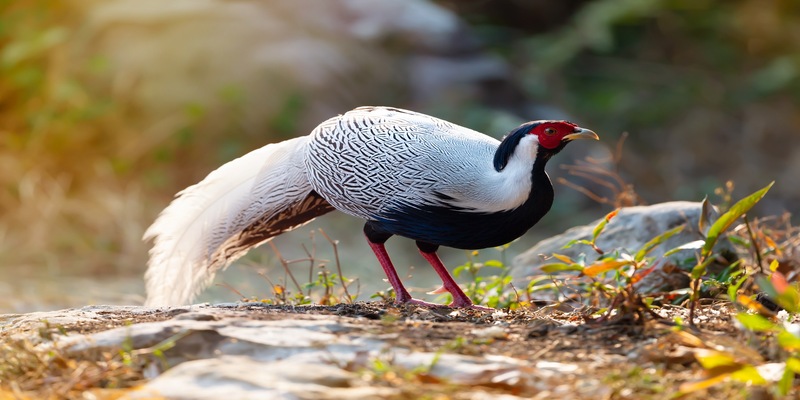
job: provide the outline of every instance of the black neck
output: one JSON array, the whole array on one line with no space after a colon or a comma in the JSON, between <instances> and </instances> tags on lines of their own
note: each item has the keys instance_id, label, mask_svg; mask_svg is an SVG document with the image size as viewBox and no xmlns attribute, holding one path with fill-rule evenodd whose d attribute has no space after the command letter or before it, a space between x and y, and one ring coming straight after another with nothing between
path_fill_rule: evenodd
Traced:
<instances>
[{"instance_id":1,"label":"black neck","mask_svg":"<svg viewBox=\"0 0 800 400\"><path fill-rule=\"evenodd\" d=\"M532 128L532 124L528 123L522 125L511 132L503 139L495 153L494 160L494 169L499 172L505 168L517 147L520 141L525 135L529 133Z\"/></svg>"},{"instance_id":2,"label":"black neck","mask_svg":"<svg viewBox=\"0 0 800 400\"><path fill-rule=\"evenodd\" d=\"M499 212L483 213L446 206L422 206L406 207L389 211L382 217L368 222L369 228L388 237L394 234L404 236L432 246L445 246L464 249L478 249L503 245L521 236L544 216L552 206L554 195L553 187L545 171L545 165L554 152L540 148L531 170L531 190L525 202L515 209Z\"/></svg>"}]
</instances>

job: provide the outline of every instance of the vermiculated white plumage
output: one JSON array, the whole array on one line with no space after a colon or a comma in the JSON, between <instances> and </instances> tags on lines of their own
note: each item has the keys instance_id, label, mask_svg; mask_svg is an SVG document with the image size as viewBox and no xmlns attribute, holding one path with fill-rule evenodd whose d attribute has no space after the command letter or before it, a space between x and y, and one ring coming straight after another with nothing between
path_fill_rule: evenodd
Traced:
<instances>
[{"instance_id":1,"label":"vermiculated white plumage","mask_svg":"<svg viewBox=\"0 0 800 400\"><path fill-rule=\"evenodd\" d=\"M199 183L181 191L145 233L144 239L154 241L146 277L147 305L181 304L190 301L211 282L217 270L226 267L250 249L334 209L366 219L365 233L395 289L401 289L404 302L410 299L386 256L382 242L395 233L417 240L423 254L441 274L449 275L435 255L435 248L441 245L462 248L479 248L505 243L523 233L548 211L552 200L552 188L543 168L548 158L560 150L566 142L552 141L540 160L540 137L544 133L529 134L532 128L544 123L562 129L561 136L579 136L581 132L591 132L562 121L539 121L521 125L502 143L481 133L426 115L400 109L381 107L362 107L323 122L309 135L262 147L215 170ZM472 304L451 279L443 279L459 305Z\"/></svg>"},{"instance_id":2,"label":"vermiculated white plumage","mask_svg":"<svg viewBox=\"0 0 800 400\"><path fill-rule=\"evenodd\" d=\"M530 190L530 169L536 154L536 136L529 136L522 144L518 157L501 173L492 168L492 160L500 142L490 136L429 116L409 111L389 108L361 107L336 118L324 122L311 133L306 158L307 171L312 187L338 210L368 220L375 219L388 209L407 206L441 206L444 202L436 193L448 196L447 205L488 212L513 209L523 203Z\"/></svg>"}]
</instances>

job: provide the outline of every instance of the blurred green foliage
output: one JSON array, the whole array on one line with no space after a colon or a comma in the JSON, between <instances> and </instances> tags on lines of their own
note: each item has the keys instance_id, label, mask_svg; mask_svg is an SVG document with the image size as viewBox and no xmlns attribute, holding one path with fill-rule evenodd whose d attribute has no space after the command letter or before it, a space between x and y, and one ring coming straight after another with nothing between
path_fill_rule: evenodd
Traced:
<instances>
[{"instance_id":1,"label":"blurred green foliage","mask_svg":"<svg viewBox=\"0 0 800 400\"><path fill-rule=\"evenodd\" d=\"M135 256L142 216L139 199L130 196L140 191L131 182L140 178L131 166L137 162L126 155L137 138L137 133L125 130L113 103L108 99L91 92L65 64L66 45L76 30L73 11L66 2L52 0L12 1L0 1L0 151L0 252L0 267L30 273L50 273L72 269L87 271L110 271L109 266L126 268L142 261ZM99 60L88 60L86 71L103 67Z\"/></svg>"},{"instance_id":2,"label":"blurred green foliage","mask_svg":"<svg viewBox=\"0 0 800 400\"><path fill-rule=\"evenodd\" d=\"M800 100L800 7L797 1L734 0L730 1L698 0L600 0L586 4L567 25L553 32L522 41L521 49L532 61L527 69L529 80L526 86L528 92L543 99L554 91L542 91L542 83L554 78L564 83L563 101L572 108L590 113L587 118L606 120L613 115L612 130L637 129L679 118L693 107L713 107L735 112L755 101L768 101L771 95L785 95L794 101Z\"/></svg>"},{"instance_id":3,"label":"blurred green foliage","mask_svg":"<svg viewBox=\"0 0 800 400\"><path fill-rule=\"evenodd\" d=\"M580 124L593 127L610 144L625 130L631 133L623 160L623 171L649 202L680 198L698 200L728 179L734 179L743 190L754 190L765 181L777 179L776 193L782 200L771 204L773 213L800 200L800 190L795 189L792 177L800 174L800 166L792 164L788 170L785 160L800 156L796 149L800 143L800 123L796 111L800 105L800 2L789 0L581 0L560 2L467 1L442 3L461 12L482 31L489 47L517 65L524 95L540 103L566 109Z\"/></svg>"},{"instance_id":4,"label":"blurred green foliage","mask_svg":"<svg viewBox=\"0 0 800 400\"><path fill-rule=\"evenodd\" d=\"M567 110L580 124L593 127L609 144L622 131L631 131L630 149L623 158L623 170L649 202L682 198L697 199L730 178L745 192L776 178L775 197L800 201L800 188L773 174L795 175L784 161L797 154L800 122L796 113L800 93L800 2L793 0L574 0L562 2L464 1L439 1L455 10L471 24L490 50L510 63L525 99ZM265 137L248 135L242 127L241 105L247 100L242 89L230 85L214 94L221 112L200 101L187 103L182 111L186 123L164 131L146 130L130 122L140 116L124 103L124 96L87 78L109 75L110 65L99 53L76 62L69 46L80 37L83 22L76 2L52 0L0 0L0 240L0 269L55 271L142 272L146 256L140 234L173 193L221 163L265 142ZM312 105L307 95L296 94L282 99L281 113L268 121L274 138L296 136L301 117ZM477 106L455 121L478 127L485 123L488 107ZM195 128L208 122L210 115L224 115L212 137Z\"/></svg>"}]
</instances>

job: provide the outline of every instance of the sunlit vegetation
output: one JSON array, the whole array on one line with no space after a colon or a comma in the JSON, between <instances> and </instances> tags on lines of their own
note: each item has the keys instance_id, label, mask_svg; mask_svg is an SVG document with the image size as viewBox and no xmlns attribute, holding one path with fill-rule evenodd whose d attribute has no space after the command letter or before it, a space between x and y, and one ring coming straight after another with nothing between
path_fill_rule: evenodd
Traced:
<instances>
[{"instance_id":1,"label":"sunlit vegetation","mask_svg":"<svg viewBox=\"0 0 800 400\"><path fill-rule=\"evenodd\" d=\"M480 2L456 1L438 2L463 13L491 51L513 66L518 80L510 109L528 103L557 108L604 133L604 140L627 138L624 159L619 148L609 162L583 161L563 167L568 178L559 180L561 192L576 189L606 209L592 212L595 218L605 214L592 239L563 245L586 250L580 258L551 253L542 274L524 285L511 280L505 248L469 253L453 271L472 300L532 324L567 309L573 323L630 330L634 341L642 331L651 333L653 357L631 367L598 372L619 398L704 398L704 393L737 399L760 393L798 397L800 362L799 306L800 229L786 209L798 202L797 106L800 102L800 4L794 1L600 0L579 2L564 20L517 19L480 9ZM268 139L247 137L234 127L206 138L195 130L209 111L197 103L186 104L179 123L167 130L148 130L129 122L139 117L120 93L91 84L110 67L101 53L74 63L68 44L80 34L81 25L73 1L0 1L0 272L56 275L66 273L140 277L147 257L141 234L174 193L224 161L264 143ZM0 347L0 396L80 397L86 390L111 398L144 381L146 364L160 362L159 354L170 346L93 354L68 354L23 341L5 341ZM640 293L636 285L659 264L649 253L686 226L655 234L648 244L636 249L600 249L596 242L621 207L677 199L699 200L706 194L720 207L720 217L701 220L702 239L672 250L692 253L676 270L692 283L667 293ZM300 259L285 259L277 248L271 250L286 273L282 276L264 275L263 292L241 293L234 284L227 287L244 301L286 306L353 304L358 299L392 300L392 292L363 293L359 281L340 261L338 243L321 232L333 256L323 259L312 245ZM432 364L410 369L394 365L388 354L347 366L370 383L403 388L412 396L423 386L442 396L455 387L428 376ZM447 118L479 129L487 125L486 112L497 104L436 105ZM294 136L307 98L292 95L272 124L275 135ZM479 355L499 340L458 337L435 351ZM247 99L233 86L215 95L232 109ZM727 241L738 253L734 262L714 250L717 242ZM382 327L393 330L407 314L380 315ZM708 332L722 329L740 341L733 345ZM706 326L706 315L717 313L724 326ZM555 204L554 215L568 214L573 203ZM525 345L537 331L525 324L529 336L520 339ZM49 327L42 335L58 334L60 327ZM543 328L544 349L553 344ZM461 322L486 323L468 316ZM436 301L450 302L447 294Z\"/></svg>"}]
</instances>

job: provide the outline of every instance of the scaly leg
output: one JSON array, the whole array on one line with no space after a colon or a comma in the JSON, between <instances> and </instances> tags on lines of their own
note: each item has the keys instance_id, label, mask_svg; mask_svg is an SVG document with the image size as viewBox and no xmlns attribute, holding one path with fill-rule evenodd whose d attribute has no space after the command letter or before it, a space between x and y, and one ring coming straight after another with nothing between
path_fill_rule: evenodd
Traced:
<instances>
[{"instance_id":1,"label":"scaly leg","mask_svg":"<svg viewBox=\"0 0 800 400\"><path fill-rule=\"evenodd\" d=\"M367 224L364 229L365 235L371 248L383 269L391 285L395 292L395 302L401 304L406 303L415 304L423 306L431 306L435 307L440 305L412 298L411 296L401 281L399 276L389 257L384 245L385 242L391 235L380 233L375 231Z\"/></svg>"},{"instance_id":2,"label":"scaly leg","mask_svg":"<svg viewBox=\"0 0 800 400\"><path fill-rule=\"evenodd\" d=\"M438 246L428 244L421 242L417 242L420 253L430 264L441 278L443 284L442 288L452 295L453 301L448 305L451 307L462 307L480 310L493 311L494 309L474 304L470 298L465 294L454 280L447 269L441 261L436 252ZM441 292L438 289L433 292Z\"/></svg>"}]
</instances>

